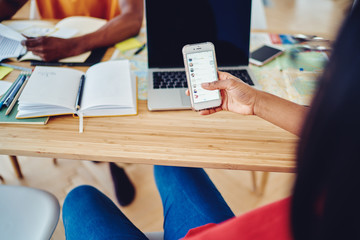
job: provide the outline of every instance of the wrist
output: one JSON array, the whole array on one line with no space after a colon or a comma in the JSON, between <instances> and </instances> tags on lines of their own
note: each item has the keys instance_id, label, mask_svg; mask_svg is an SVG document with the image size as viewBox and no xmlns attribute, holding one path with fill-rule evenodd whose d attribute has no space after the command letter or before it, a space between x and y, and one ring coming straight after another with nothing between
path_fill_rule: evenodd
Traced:
<instances>
[{"instance_id":1,"label":"wrist","mask_svg":"<svg viewBox=\"0 0 360 240\"><path fill-rule=\"evenodd\" d=\"M88 45L88 43L85 38L84 40L82 37L74 37L76 38L71 38L67 40L71 43L69 43L69 47L70 45L72 49L70 49L71 52L73 56L75 56L81 54L90 50L91 50Z\"/></svg>"},{"instance_id":2,"label":"wrist","mask_svg":"<svg viewBox=\"0 0 360 240\"><path fill-rule=\"evenodd\" d=\"M253 114L257 116L261 116L262 102L263 102L264 92L254 89L255 92L254 97Z\"/></svg>"},{"instance_id":3,"label":"wrist","mask_svg":"<svg viewBox=\"0 0 360 240\"><path fill-rule=\"evenodd\" d=\"M101 47L103 47L104 38L103 37L101 33L100 35L97 31L88 34L77 37L76 40L79 45L79 49L80 49L84 52L91 51L94 49Z\"/></svg>"}]
</instances>

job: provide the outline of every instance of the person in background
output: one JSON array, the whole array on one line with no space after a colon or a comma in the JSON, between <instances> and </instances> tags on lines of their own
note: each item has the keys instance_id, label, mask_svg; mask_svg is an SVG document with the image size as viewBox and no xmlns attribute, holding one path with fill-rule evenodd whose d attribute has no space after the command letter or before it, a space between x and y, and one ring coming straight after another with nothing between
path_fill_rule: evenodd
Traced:
<instances>
[{"instance_id":1,"label":"person in background","mask_svg":"<svg viewBox=\"0 0 360 240\"><path fill-rule=\"evenodd\" d=\"M97 48L111 46L130 37L137 35L141 28L143 17L143 0L103 0L99 1L95 0L36 0L40 16L47 19L60 19L71 16L88 16L100 18L108 20L106 24L96 32L77 37L66 39L51 37L41 37L33 39L27 39L24 43L28 50L39 56L45 61L53 61L68 57L75 56L80 54ZM11 18L28 0L0 0L0 21ZM66 51L59 51L59 49L66 49Z\"/></svg>"},{"instance_id":2,"label":"person in background","mask_svg":"<svg viewBox=\"0 0 360 240\"><path fill-rule=\"evenodd\" d=\"M267 240L297 240L360 239L359 227L360 223L360 195L357 191L360 181L359 175L360 163L360 99L359 95L360 83L360 27L360 5L356 3L341 29L328 63L319 81L318 88L310 108L296 104L267 93L252 88L228 73L219 72L219 81L201 85L208 90L220 89L222 96L222 105L215 109L200 111L202 115L212 114L223 110L246 115L256 115L282 128L300 136L296 157L297 161L297 175L292 196L264 206L236 217L222 197L203 169L159 166L154 167L155 180L163 203L164 215L164 239L206 240L233 239L252 240L256 239ZM81 186L74 189L67 195L63 207L63 220L67 239L147 239L106 196L91 186Z\"/></svg>"},{"instance_id":3,"label":"person in background","mask_svg":"<svg viewBox=\"0 0 360 240\"><path fill-rule=\"evenodd\" d=\"M88 16L100 18L108 20L106 24L98 30L92 33L77 37L66 39L51 37L41 37L24 40L24 44L28 50L39 56L45 61L53 61L68 57L74 56L97 48L111 46L121 41L138 34L141 29L144 9L143 4L143 0L80 0L36 0L37 6L41 17L47 19L60 19L71 16ZM116 196L120 205L125 206L131 203L135 196L135 189L132 183L123 168L119 167L114 163L110 163L109 166L114 185ZM28 0L0 0L0 21L11 18Z\"/></svg>"}]
</instances>

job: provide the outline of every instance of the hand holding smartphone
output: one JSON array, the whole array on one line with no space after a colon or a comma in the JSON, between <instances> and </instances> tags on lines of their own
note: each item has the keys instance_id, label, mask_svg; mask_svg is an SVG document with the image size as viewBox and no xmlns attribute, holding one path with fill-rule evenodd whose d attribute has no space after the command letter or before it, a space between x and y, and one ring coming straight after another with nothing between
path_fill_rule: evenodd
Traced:
<instances>
[{"instance_id":1,"label":"hand holding smartphone","mask_svg":"<svg viewBox=\"0 0 360 240\"><path fill-rule=\"evenodd\" d=\"M276 57L282 54L284 51L282 48L268 45L263 45L263 46L257 49L250 53L250 57L249 62L253 64L258 66L262 66Z\"/></svg>"},{"instance_id":2,"label":"hand holding smartphone","mask_svg":"<svg viewBox=\"0 0 360 240\"><path fill-rule=\"evenodd\" d=\"M185 68L192 107L196 111L198 111L206 109L213 108L220 106L222 101L220 91L216 90L211 91L203 89L201 86L202 83L209 82L217 81L218 79L217 66L215 54L215 49L213 44L209 42L204 43L185 45L182 50L183 54Z\"/></svg>"}]
</instances>

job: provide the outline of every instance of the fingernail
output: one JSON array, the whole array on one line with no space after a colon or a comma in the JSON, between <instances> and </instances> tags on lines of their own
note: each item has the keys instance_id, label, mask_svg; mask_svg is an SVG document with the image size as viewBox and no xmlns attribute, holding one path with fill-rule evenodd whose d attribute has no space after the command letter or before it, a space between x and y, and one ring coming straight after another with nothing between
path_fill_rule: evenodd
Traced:
<instances>
[{"instance_id":1,"label":"fingernail","mask_svg":"<svg viewBox=\"0 0 360 240\"><path fill-rule=\"evenodd\" d=\"M209 83L202 83L201 86L203 87L207 87L211 84Z\"/></svg>"},{"instance_id":2,"label":"fingernail","mask_svg":"<svg viewBox=\"0 0 360 240\"><path fill-rule=\"evenodd\" d=\"M22 40L21 43L21 45L25 46L25 40Z\"/></svg>"}]
</instances>

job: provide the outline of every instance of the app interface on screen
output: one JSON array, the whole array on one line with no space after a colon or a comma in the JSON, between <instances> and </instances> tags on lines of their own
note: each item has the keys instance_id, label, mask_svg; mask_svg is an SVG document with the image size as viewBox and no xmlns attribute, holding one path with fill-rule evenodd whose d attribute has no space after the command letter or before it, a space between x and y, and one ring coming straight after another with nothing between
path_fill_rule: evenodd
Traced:
<instances>
[{"instance_id":1,"label":"app interface on screen","mask_svg":"<svg viewBox=\"0 0 360 240\"><path fill-rule=\"evenodd\" d=\"M219 90L211 90L213 91L206 90L201 87L201 83L208 82L212 82L217 80L217 74L215 66L214 56L212 51L206 51L202 52L196 53L191 53L187 54L187 58L189 69L191 88L190 88L193 94L193 99L194 103L196 103L208 101L215 100L219 98Z\"/></svg>"}]
</instances>

